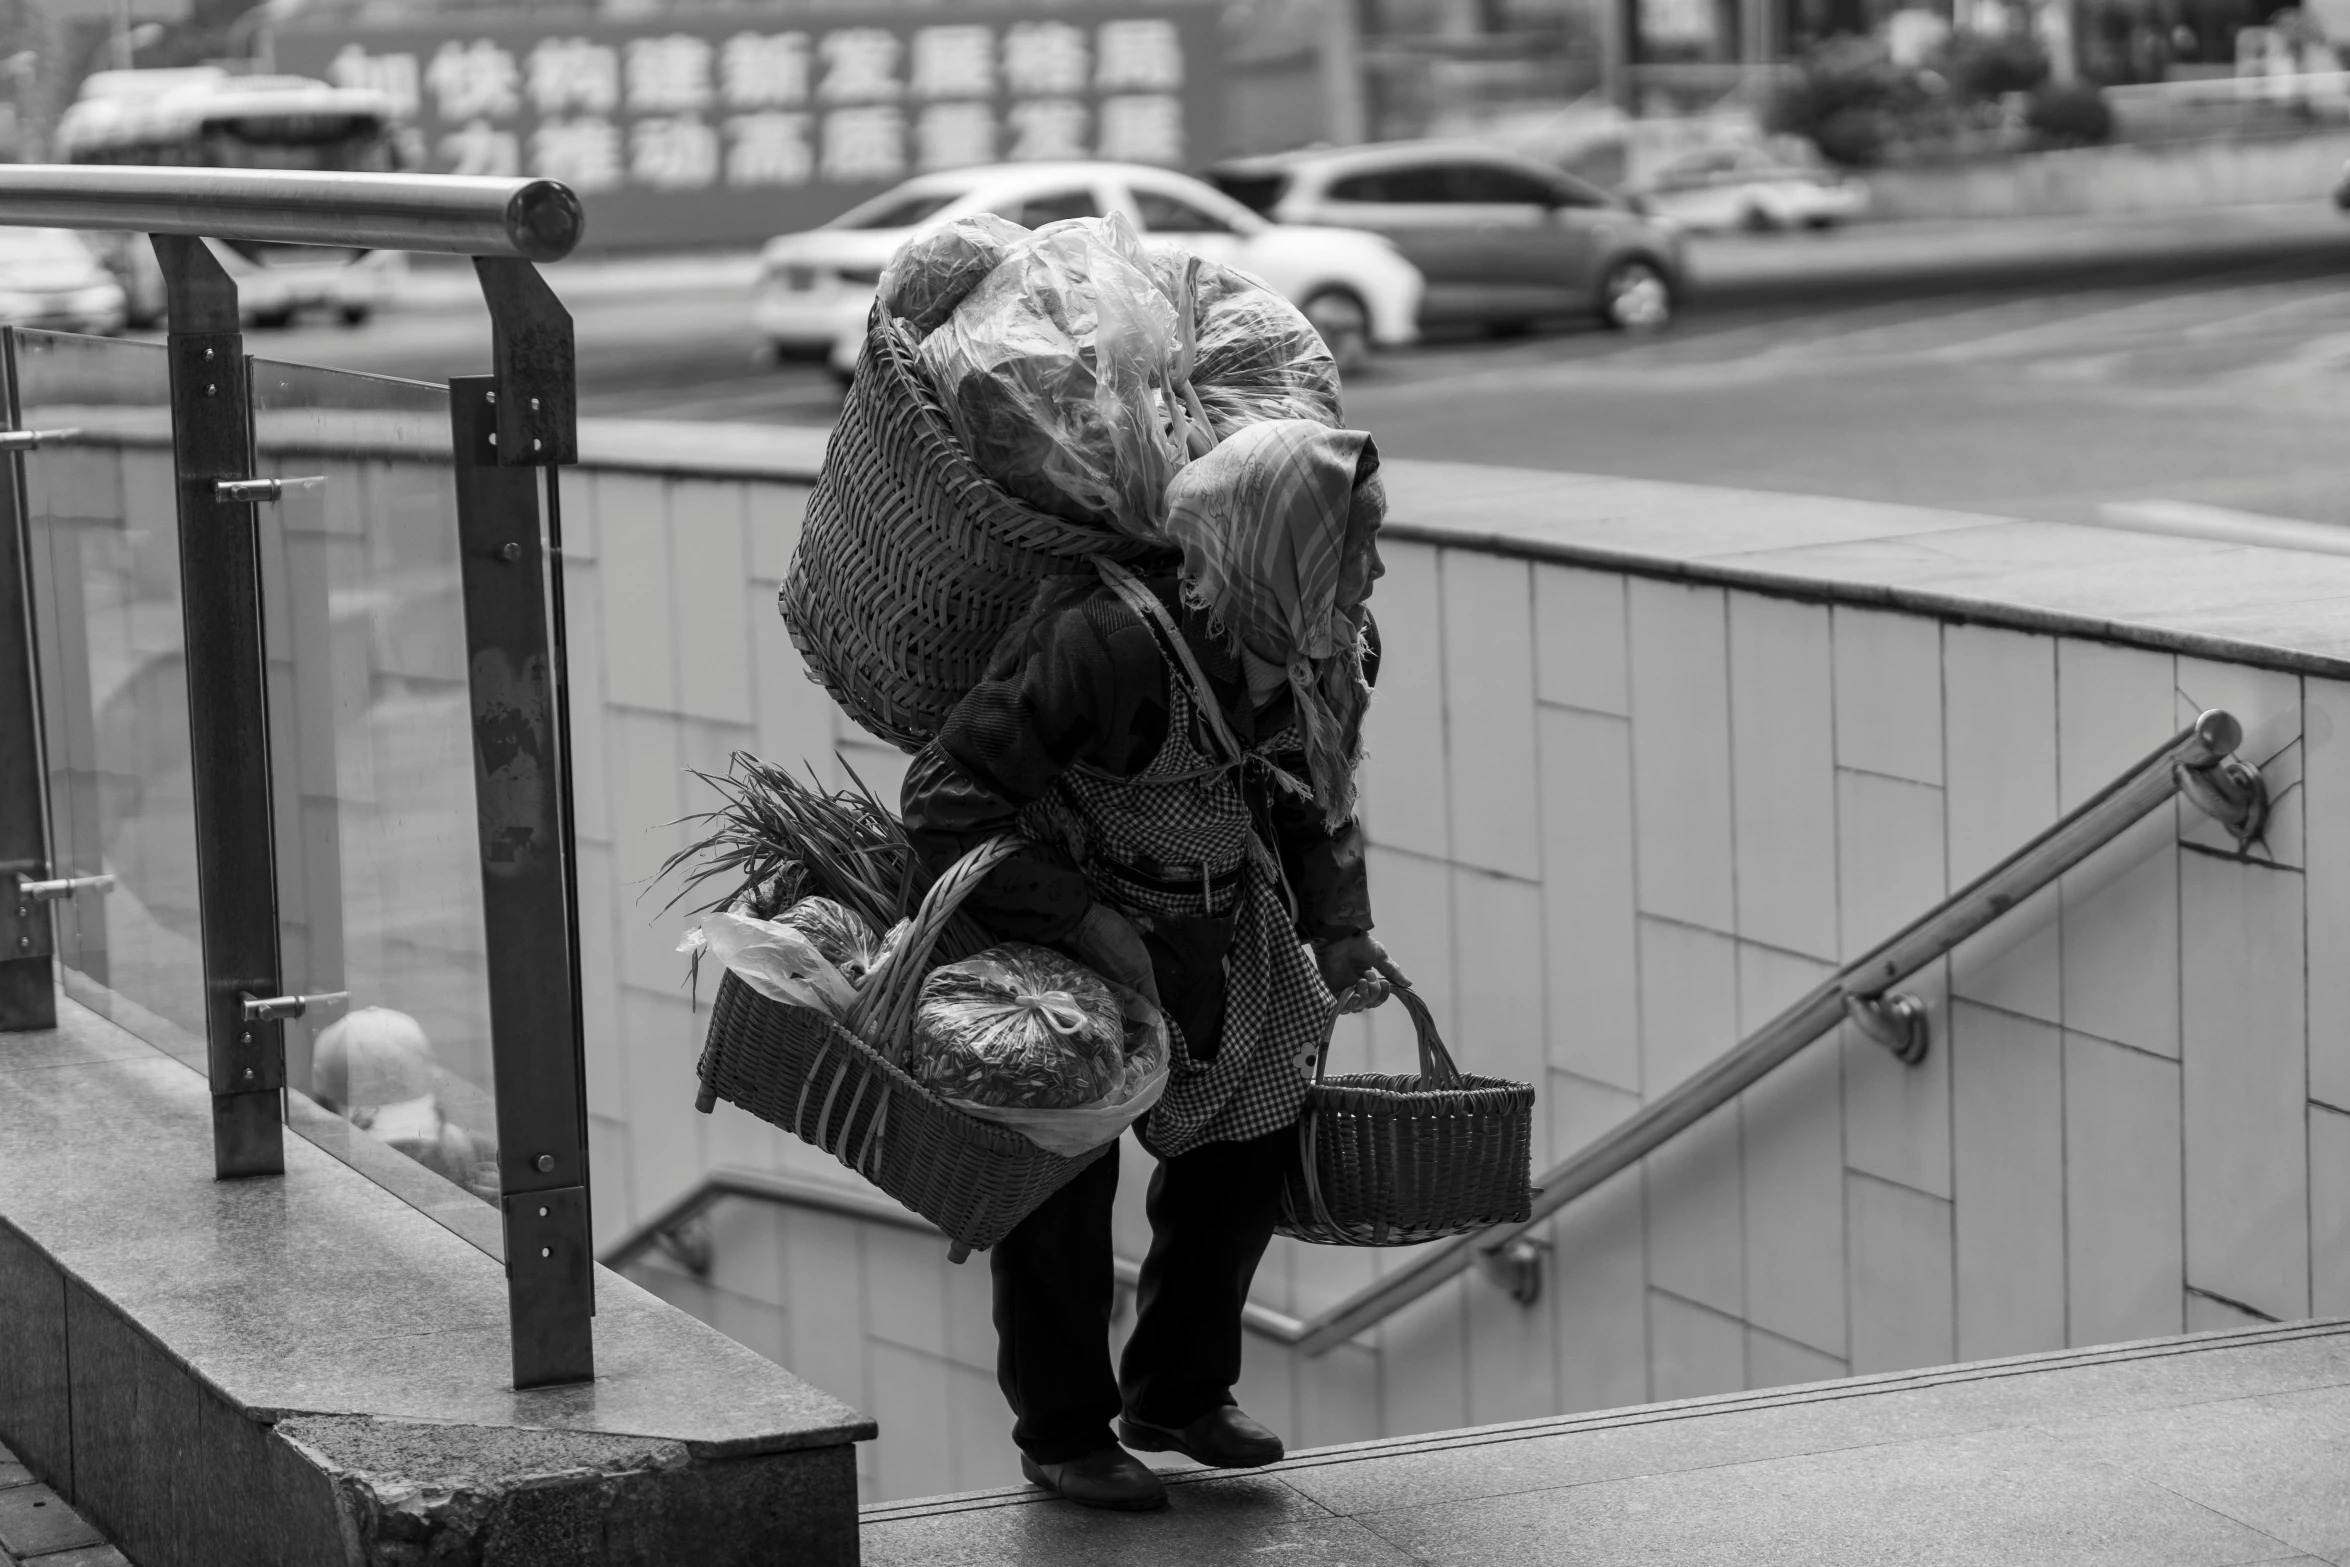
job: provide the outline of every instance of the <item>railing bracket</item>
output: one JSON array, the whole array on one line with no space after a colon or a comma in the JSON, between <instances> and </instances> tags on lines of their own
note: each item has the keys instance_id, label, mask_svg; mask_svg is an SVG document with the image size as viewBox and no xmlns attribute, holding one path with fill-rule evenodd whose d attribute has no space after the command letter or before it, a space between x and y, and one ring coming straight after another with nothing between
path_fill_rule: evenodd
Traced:
<instances>
[{"instance_id":1,"label":"railing bracket","mask_svg":"<svg viewBox=\"0 0 2350 1567\"><path fill-rule=\"evenodd\" d=\"M214 498L223 503L258 503L277 501L288 491L320 487L326 483L326 475L303 476L215 481Z\"/></svg>"},{"instance_id":2,"label":"railing bracket","mask_svg":"<svg viewBox=\"0 0 2350 1567\"><path fill-rule=\"evenodd\" d=\"M1487 1278L1505 1291L1520 1306L1533 1306L1542 1296L1547 1242L1521 1234L1497 1249L1479 1251L1478 1263Z\"/></svg>"},{"instance_id":3,"label":"railing bracket","mask_svg":"<svg viewBox=\"0 0 2350 1567\"><path fill-rule=\"evenodd\" d=\"M81 435L80 426L44 430L18 430L0 431L0 452L20 452L36 449L45 445L68 441Z\"/></svg>"},{"instance_id":4,"label":"railing bracket","mask_svg":"<svg viewBox=\"0 0 2350 1567\"><path fill-rule=\"evenodd\" d=\"M56 900L85 892L107 892L115 889L117 878L113 873L106 873L42 880L37 880L19 873L17 889L20 899L36 902Z\"/></svg>"},{"instance_id":5,"label":"railing bracket","mask_svg":"<svg viewBox=\"0 0 2350 1567\"><path fill-rule=\"evenodd\" d=\"M2223 824L2240 849L2260 839L2266 825L2270 803L2265 781L2256 767L2234 755L2225 755L2202 767L2181 763L2176 774L2179 791L2200 811Z\"/></svg>"},{"instance_id":6,"label":"railing bracket","mask_svg":"<svg viewBox=\"0 0 2350 1567\"><path fill-rule=\"evenodd\" d=\"M1927 1057L1930 1041L1928 1011L1923 1001L1904 991L1872 997L1848 994L1843 998L1846 1016L1865 1036L1886 1049L1906 1065L1917 1066Z\"/></svg>"},{"instance_id":7,"label":"railing bracket","mask_svg":"<svg viewBox=\"0 0 2350 1567\"><path fill-rule=\"evenodd\" d=\"M348 1003L349 991L342 991L304 995L261 997L240 990L239 997L242 1020L247 1023L304 1017L311 1006Z\"/></svg>"}]
</instances>

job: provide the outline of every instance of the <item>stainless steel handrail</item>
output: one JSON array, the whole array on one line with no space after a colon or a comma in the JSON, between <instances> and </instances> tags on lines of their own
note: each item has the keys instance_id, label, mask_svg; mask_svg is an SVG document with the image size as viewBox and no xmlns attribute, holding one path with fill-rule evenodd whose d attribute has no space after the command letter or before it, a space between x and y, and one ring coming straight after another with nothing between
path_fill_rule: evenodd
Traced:
<instances>
[{"instance_id":1,"label":"stainless steel handrail","mask_svg":"<svg viewBox=\"0 0 2350 1567\"><path fill-rule=\"evenodd\" d=\"M700 1243L690 1238L690 1226L721 1200L737 1198L779 1206L830 1213L856 1220L880 1224L944 1240L944 1235L927 1221L883 1197L821 1180L721 1166L706 1173L699 1183L605 1248L597 1259L608 1268L621 1269L653 1249L665 1249L698 1276L708 1272L711 1259ZM1243 1327L1277 1342L1294 1346L1306 1331L1301 1320L1251 1301L1243 1307ZM1113 1265L1119 1285L1132 1290L1139 1282L1140 1264L1132 1258L1116 1257Z\"/></svg>"},{"instance_id":2,"label":"stainless steel handrail","mask_svg":"<svg viewBox=\"0 0 2350 1567\"><path fill-rule=\"evenodd\" d=\"M1531 1218L1440 1244L1304 1324L1297 1343L1309 1356L1323 1354L1468 1269L1498 1255L1573 1200L1627 1169L1724 1104L1855 1012L1869 1013L1898 982L1938 959L2071 869L2178 792L2226 822L2241 842L2256 838L2265 819L2266 797L2258 772L2231 755L2243 739L2239 721L2224 711L2210 710L2110 785L1986 873L1832 976L1730 1051L1539 1177Z\"/></svg>"},{"instance_id":3,"label":"stainless steel handrail","mask_svg":"<svg viewBox=\"0 0 2350 1567\"><path fill-rule=\"evenodd\" d=\"M585 218L577 195L556 180L92 165L0 165L0 224L125 231L221 239L447 253L548 262L567 255L581 240Z\"/></svg>"}]
</instances>

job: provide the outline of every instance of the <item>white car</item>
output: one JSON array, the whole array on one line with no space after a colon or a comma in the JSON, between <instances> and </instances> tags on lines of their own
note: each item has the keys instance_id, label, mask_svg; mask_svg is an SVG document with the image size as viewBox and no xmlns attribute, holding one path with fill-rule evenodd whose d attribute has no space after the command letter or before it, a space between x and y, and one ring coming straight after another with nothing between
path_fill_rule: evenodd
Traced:
<instances>
[{"instance_id":1,"label":"white car","mask_svg":"<svg viewBox=\"0 0 2350 1567\"><path fill-rule=\"evenodd\" d=\"M1372 347L1413 342L1423 282L1420 272L1387 241L1357 230L1273 224L1198 180L1148 166L1092 162L984 166L917 177L813 230L777 237L764 246L753 306L755 328L780 358L822 358L843 375L853 369L881 270L903 242L929 229L978 212L991 212L1031 228L1069 218L1123 213L1152 248L1175 246L1253 274L1301 308L1329 344L1343 376L1362 367Z\"/></svg>"},{"instance_id":2,"label":"white car","mask_svg":"<svg viewBox=\"0 0 2350 1567\"><path fill-rule=\"evenodd\" d=\"M109 336L124 330L126 313L124 293L82 236L60 229L0 228L0 323Z\"/></svg>"},{"instance_id":3,"label":"white car","mask_svg":"<svg viewBox=\"0 0 2350 1567\"><path fill-rule=\"evenodd\" d=\"M1797 228L1823 229L1861 215L1869 205L1867 187L1835 171L1791 163L1758 146L1705 148L1673 159L1643 179L1628 183L1623 191L1646 210L1691 230L1767 230Z\"/></svg>"}]
</instances>

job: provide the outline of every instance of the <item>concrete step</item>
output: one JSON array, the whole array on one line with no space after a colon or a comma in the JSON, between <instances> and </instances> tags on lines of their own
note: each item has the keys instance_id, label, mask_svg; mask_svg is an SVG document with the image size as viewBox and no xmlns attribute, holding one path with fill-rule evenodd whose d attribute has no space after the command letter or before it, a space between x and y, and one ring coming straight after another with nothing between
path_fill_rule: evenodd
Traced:
<instances>
[{"instance_id":1,"label":"concrete step","mask_svg":"<svg viewBox=\"0 0 2350 1567\"><path fill-rule=\"evenodd\" d=\"M870 1506L862 1511L863 1567L1108 1567L1274 1560L1394 1567L1409 1563L1789 1563L1812 1567L2049 1562L2168 1567L2344 1560L2350 1538L2350 1321L2327 1321L2189 1336L1322 1449L1259 1471L1172 1473L1170 1510L1145 1516L1091 1512L1023 1488Z\"/></svg>"}]
</instances>

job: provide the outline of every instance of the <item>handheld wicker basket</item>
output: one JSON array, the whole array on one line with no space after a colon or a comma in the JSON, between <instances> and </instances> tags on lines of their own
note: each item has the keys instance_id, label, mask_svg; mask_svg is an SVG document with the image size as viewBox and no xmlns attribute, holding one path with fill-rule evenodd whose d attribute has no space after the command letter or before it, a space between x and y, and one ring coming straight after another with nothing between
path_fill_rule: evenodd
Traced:
<instances>
[{"instance_id":1,"label":"handheld wicker basket","mask_svg":"<svg viewBox=\"0 0 2350 1567\"><path fill-rule=\"evenodd\" d=\"M978 1119L944 1102L850 1029L819 1012L771 1001L728 972L720 981L701 1063L698 1108L707 1112L722 1098L824 1150L948 1234L954 1261L994 1244L1069 1179L1114 1148L1115 1142L1073 1158L1051 1154L1009 1128ZM964 895L1015 847L1015 839L998 838L969 853L931 888L887 968L870 979L850 1024L902 1053L932 947Z\"/></svg>"},{"instance_id":2,"label":"handheld wicker basket","mask_svg":"<svg viewBox=\"0 0 2350 1567\"><path fill-rule=\"evenodd\" d=\"M778 608L810 672L863 728L903 749L918 749L938 728L953 705L978 682L992 650L1027 610L1042 579L1091 572L1094 556L1132 562L1153 553L1151 545L1055 517L1014 498L980 472L955 436L938 401L918 369L910 329L876 310L858 367L814 489Z\"/></svg>"},{"instance_id":3,"label":"handheld wicker basket","mask_svg":"<svg viewBox=\"0 0 2350 1567\"><path fill-rule=\"evenodd\" d=\"M1529 1084L1463 1074L1454 1066L1424 1001L1406 985L1392 991L1414 1019L1420 1057L1420 1075L1359 1074L1317 1078L1306 1094L1293 1161L1285 1177L1278 1232L1311 1243L1359 1246L1407 1245L1531 1217L1531 1130L1534 1090Z\"/></svg>"}]
</instances>

